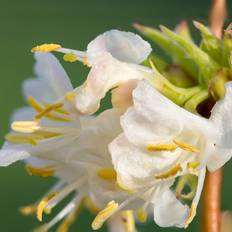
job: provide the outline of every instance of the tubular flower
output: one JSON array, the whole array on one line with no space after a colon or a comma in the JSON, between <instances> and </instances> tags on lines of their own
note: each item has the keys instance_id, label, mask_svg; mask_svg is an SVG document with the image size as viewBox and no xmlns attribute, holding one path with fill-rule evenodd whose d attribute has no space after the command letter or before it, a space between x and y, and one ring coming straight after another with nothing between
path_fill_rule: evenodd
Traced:
<instances>
[{"instance_id":1,"label":"tubular flower","mask_svg":"<svg viewBox=\"0 0 232 232\"><path fill-rule=\"evenodd\" d=\"M108 149L108 145L121 131L119 119L121 114L120 110L114 109L108 110L97 116L80 116L73 105L67 100L67 90L69 93L73 89L68 77L56 58L50 54L44 54L38 53L36 56L36 63L35 67L37 78L26 80L23 85L24 94L28 101L31 107L25 107L16 111L13 117L12 130L6 137L6 141L0 152L0 166L7 166L19 160L24 160L26 164L26 171L31 175L46 177L54 176L58 179L57 183L37 202L25 207L21 207L21 212L26 215L36 214L39 221L43 221L43 213L50 213L52 209L71 193L74 193L73 197L67 205L49 222L34 231L47 231L58 222L63 219L63 223L59 226L58 231L67 231L68 227L72 224L83 205L95 213L99 212L112 198L119 202L127 199L129 194L118 186L110 155ZM120 211L110 221L111 224L116 220L125 232L135 232L135 224L133 215L131 211ZM105 214L101 214L93 224L93 228L99 228L110 212L107 211ZM118 204L111 204L116 208Z\"/></svg>"},{"instance_id":2,"label":"tubular flower","mask_svg":"<svg viewBox=\"0 0 232 232\"><path fill-rule=\"evenodd\" d=\"M145 201L143 209L150 205L154 208L154 219L157 224L164 227L170 226L187 227L195 215L204 181L206 167L210 171L214 171L222 166L231 158L232 152L232 148L229 139L232 133L231 126L230 117L232 105L232 83L226 84L226 93L224 99L216 103L212 111L210 119L206 119L200 116L193 114L178 106L162 95L146 81L141 81L133 93L133 99L134 103L121 118L121 125L123 129L123 133L116 138L110 145L110 151L112 155L114 167L117 172L117 178L120 186L124 186L131 191L140 192L140 197ZM177 178L188 174L192 174L198 176L198 182L195 195L192 201L191 207L177 199L171 189L174 183Z\"/></svg>"},{"instance_id":3,"label":"tubular flower","mask_svg":"<svg viewBox=\"0 0 232 232\"><path fill-rule=\"evenodd\" d=\"M65 53L64 59L71 62L79 60L91 67L91 69L85 82L82 86L78 87L75 91L76 106L79 111L84 114L90 114L96 112L100 105L100 101L110 89L126 84L130 80L138 80L150 78L152 77L152 70L139 64L143 62L147 58L151 51L150 45L139 36L130 32L126 32L115 30L111 30L100 35L88 44L86 52L63 48L56 46L53 44L47 44L35 47L32 51L37 52L57 51L60 52ZM125 98L128 99L131 94L129 91L124 91ZM119 99L117 90L113 95L113 98Z\"/></svg>"}]
</instances>

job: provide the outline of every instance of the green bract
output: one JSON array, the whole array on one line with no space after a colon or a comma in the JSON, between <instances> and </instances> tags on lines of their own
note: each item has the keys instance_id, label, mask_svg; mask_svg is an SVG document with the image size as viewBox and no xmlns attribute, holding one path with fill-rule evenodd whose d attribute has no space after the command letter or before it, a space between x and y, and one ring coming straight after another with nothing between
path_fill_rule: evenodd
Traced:
<instances>
[{"instance_id":1,"label":"green bract","mask_svg":"<svg viewBox=\"0 0 232 232\"><path fill-rule=\"evenodd\" d=\"M169 81L175 86L184 88L188 91L190 87L192 88L197 86L201 89L196 94L191 96L184 104L185 108L191 111L195 111L198 105L203 101L210 97L211 97L216 101L223 96L225 91L224 84L232 79L232 57L232 35L230 25L225 31L222 39L217 38L208 27L198 22L194 21L193 24L201 32L201 40L198 46L193 40L186 22L183 22L178 25L174 31L173 31L162 25L160 30L138 24L134 24L135 28L161 48L171 59L171 63L167 63L160 58L153 52L150 57L157 70ZM175 94L168 95L165 93L166 89L161 90L162 94L163 93L176 103L181 105L178 98ZM183 100L182 95L181 98Z\"/></svg>"}]
</instances>

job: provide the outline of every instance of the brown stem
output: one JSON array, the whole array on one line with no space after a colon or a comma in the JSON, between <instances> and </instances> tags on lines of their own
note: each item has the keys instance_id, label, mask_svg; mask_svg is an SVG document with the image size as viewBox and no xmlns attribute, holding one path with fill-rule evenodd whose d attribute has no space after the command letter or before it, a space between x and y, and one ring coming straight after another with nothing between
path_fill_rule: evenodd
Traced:
<instances>
[{"instance_id":1,"label":"brown stem","mask_svg":"<svg viewBox=\"0 0 232 232\"><path fill-rule=\"evenodd\" d=\"M203 216L202 221L203 219L202 228L202 232L220 232L221 214L221 188L223 172L222 169L220 169L212 173L208 172L207 171L205 182L203 196Z\"/></svg>"},{"instance_id":2,"label":"brown stem","mask_svg":"<svg viewBox=\"0 0 232 232\"><path fill-rule=\"evenodd\" d=\"M202 232L220 232L221 224L221 189L223 174L223 170L222 168L212 173L207 171L206 176L204 187L203 196L203 215ZM210 15L210 25L211 29L218 38L222 37L224 22L227 16L226 0L213 0Z\"/></svg>"},{"instance_id":3,"label":"brown stem","mask_svg":"<svg viewBox=\"0 0 232 232\"><path fill-rule=\"evenodd\" d=\"M222 34L222 30L224 25L224 23L227 17L227 5L226 0L213 0L212 3L212 5L209 17L210 25L210 27L211 29L218 38L221 38Z\"/></svg>"}]
</instances>

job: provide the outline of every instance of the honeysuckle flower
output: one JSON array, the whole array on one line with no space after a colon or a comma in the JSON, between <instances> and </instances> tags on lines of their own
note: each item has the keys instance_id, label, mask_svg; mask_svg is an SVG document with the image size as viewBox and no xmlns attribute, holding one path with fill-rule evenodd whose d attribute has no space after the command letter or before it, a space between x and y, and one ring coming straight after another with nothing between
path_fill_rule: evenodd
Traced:
<instances>
[{"instance_id":1,"label":"honeysuckle flower","mask_svg":"<svg viewBox=\"0 0 232 232\"><path fill-rule=\"evenodd\" d=\"M66 231L77 215L81 207L85 206L95 213L99 211L109 202L114 198L118 203L128 198L128 192L124 191L117 185L116 176L108 149L108 145L121 131L119 119L121 114L121 110L115 109L107 110L96 117L92 116L81 117L69 101L67 91L70 92L73 88L67 75L55 57L51 54L45 54L39 53L35 55L36 61L35 69L37 78L26 80L23 85L24 94L31 107L25 107L16 111L13 117L12 130L6 137L6 142L0 152L0 166L7 166L19 160L25 160L26 164L26 169L29 174L44 177L55 176L58 180L57 184L50 189L42 198L41 200L29 206L21 208L21 212L26 215L36 213L38 220L42 220L43 212L49 213L53 208L72 192L75 192L74 196L66 206L49 222L40 227L35 231L46 231L61 220L64 219L63 223L59 227L58 231ZM118 211L118 213L110 219L110 224L116 221L122 232L135 232L134 216L131 210ZM102 225L107 214L101 212L97 217L93 224L93 228L96 229ZM110 204L115 207L116 203L113 202Z\"/></svg>"},{"instance_id":2,"label":"honeysuckle flower","mask_svg":"<svg viewBox=\"0 0 232 232\"><path fill-rule=\"evenodd\" d=\"M152 70L139 64L143 62L147 58L151 51L151 48L148 42L144 41L141 37L133 33L114 30L110 30L98 36L88 44L86 52L63 48L61 46L53 44L47 44L36 47L32 49L33 52L42 51L42 52L51 51L56 51L65 53L64 59L67 61L74 61L78 60L82 61L92 67L84 84L75 90L76 107L81 113L88 114L94 113L100 107L100 101L110 89L123 85L132 79L139 80L153 77L152 76ZM131 94L129 91L124 91L125 98L128 99ZM115 90L113 98L118 98L118 92Z\"/></svg>"},{"instance_id":3,"label":"honeysuckle flower","mask_svg":"<svg viewBox=\"0 0 232 232\"><path fill-rule=\"evenodd\" d=\"M210 119L206 119L200 116L193 114L178 106L161 94L146 81L141 81L133 93L133 99L134 103L121 118L121 124L124 132L116 138L110 145L110 150L117 175L118 182L121 187L125 187L131 191L138 192L144 191L150 188L150 193L143 196L145 203L144 210L148 204L152 204L154 209L154 219L159 226L170 226L187 227L195 215L203 186L206 167L209 171L213 171L224 165L231 157L232 153L230 141L232 135L230 118L232 103L232 83L227 84L225 97L215 105L211 113ZM196 192L190 208L185 204L178 200L170 189L177 177L181 176L190 173L198 176L198 182Z\"/></svg>"}]
</instances>

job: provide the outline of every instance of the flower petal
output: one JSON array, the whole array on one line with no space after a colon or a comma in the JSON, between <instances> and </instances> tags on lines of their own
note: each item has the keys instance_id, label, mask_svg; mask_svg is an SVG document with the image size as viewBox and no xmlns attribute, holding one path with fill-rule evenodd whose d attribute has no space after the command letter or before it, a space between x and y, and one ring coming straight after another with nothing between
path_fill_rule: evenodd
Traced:
<instances>
[{"instance_id":1,"label":"flower petal","mask_svg":"<svg viewBox=\"0 0 232 232\"><path fill-rule=\"evenodd\" d=\"M27 151L23 150L11 149L4 149L4 148L0 150L0 166L5 167L17 161L26 159L30 157L30 155Z\"/></svg>"},{"instance_id":2,"label":"flower petal","mask_svg":"<svg viewBox=\"0 0 232 232\"><path fill-rule=\"evenodd\" d=\"M35 56L36 61L35 68L35 72L38 78L36 79L29 79L24 81L23 86L23 90L25 98L29 96L33 96L35 98L39 101L47 103L56 100L61 97L67 92L72 90L73 88L68 76L59 62L55 56L49 53L36 53Z\"/></svg>"},{"instance_id":3,"label":"flower petal","mask_svg":"<svg viewBox=\"0 0 232 232\"><path fill-rule=\"evenodd\" d=\"M141 81L136 88L133 93L134 106L128 109L128 110L121 118L121 124L124 130L126 136L133 144L145 146L150 143L161 143L170 141L171 138L175 138L180 133L183 128L183 121L177 106L168 99L163 96L156 90L146 81Z\"/></svg>"},{"instance_id":4,"label":"flower petal","mask_svg":"<svg viewBox=\"0 0 232 232\"><path fill-rule=\"evenodd\" d=\"M154 203L154 220L159 226L164 227L169 227L173 226L182 228L183 227L184 227L185 222L187 219L189 211L189 207L188 206L183 204L176 198L174 194L169 188L169 186L165 186L165 184L164 184L157 188L157 191L155 195L156 195Z\"/></svg>"},{"instance_id":5,"label":"flower petal","mask_svg":"<svg viewBox=\"0 0 232 232\"><path fill-rule=\"evenodd\" d=\"M210 119L212 122L220 128L220 137L219 141L215 141L215 152L210 156L208 161L207 166L210 171L214 171L221 167L231 158L232 154L232 145L231 141L232 135L232 116L231 118L232 112L232 82L230 82L226 84L226 92L224 98L218 102L216 104L213 108Z\"/></svg>"},{"instance_id":6,"label":"flower petal","mask_svg":"<svg viewBox=\"0 0 232 232\"><path fill-rule=\"evenodd\" d=\"M130 32L126 32L117 30L111 30L102 34L97 37L91 42L89 44L87 48L87 53L90 63L94 63L100 56L107 52L111 54L115 58L121 61L138 64L144 61L148 56L152 50L150 44L142 39L140 36Z\"/></svg>"},{"instance_id":7,"label":"flower petal","mask_svg":"<svg viewBox=\"0 0 232 232\"><path fill-rule=\"evenodd\" d=\"M111 55L106 53L102 56L94 63L85 83L80 87L76 89L76 106L78 110L82 113L86 114L90 114L94 113L98 109L100 105L100 101L110 89L126 83L128 80L135 79L139 80L149 78L152 74L152 70L145 67L134 64L126 63L121 62L112 57Z\"/></svg>"},{"instance_id":8,"label":"flower petal","mask_svg":"<svg viewBox=\"0 0 232 232\"><path fill-rule=\"evenodd\" d=\"M132 80L134 79L130 80L126 83L116 88L111 91L112 95L112 103L113 107L118 108L122 108L126 109L133 104L132 93L135 88L136 88L138 81L139 80Z\"/></svg>"},{"instance_id":9,"label":"flower petal","mask_svg":"<svg viewBox=\"0 0 232 232\"><path fill-rule=\"evenodd\" d=\"M137 88L133 92L134 105L121 117L121 124L124 130L126 137L133 143L137 145L144 146L150 144L170 143L174 139L180 136L185 138L194 137L198 138L206 136L207 139L212 137L214 138L218 131L210 121L187 111L175 104L160 93L146 81L139 81Z\"/></svg>"},{"instance_id":10,"label":"flower petal","mask_svg":"<svg viewBox=\"0 0 232 232\"><path fill-rule=\"evenodd\" d=\"M32 121L35 114L35 111L30 107L22 107L14 111L11 117L11 122L18 121Z\"/></svg>"},{"instance_id":11,"label":"flower petal","mask_svg":"<svg viewBox=\"0 0 232 232\"><path fill-rule=\"evenodd\" d=\"M126 186L130 189L138 189L146 186L152 184L150 183L155 183L155 176L167 170L174 165L175 165L178 160L182 154L177 148L177 152L157 152L154 154L148 152L144 149L138 147L134 145L128 141L124 134L120 134L109 146L109 149L111 154L114 167L117 172L118 176L118 181L122 186Z\"/></svg>"}]
</instances>

